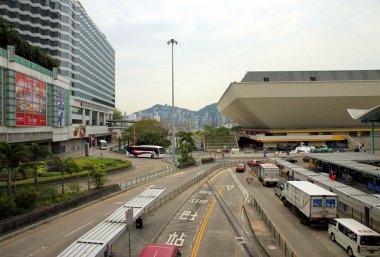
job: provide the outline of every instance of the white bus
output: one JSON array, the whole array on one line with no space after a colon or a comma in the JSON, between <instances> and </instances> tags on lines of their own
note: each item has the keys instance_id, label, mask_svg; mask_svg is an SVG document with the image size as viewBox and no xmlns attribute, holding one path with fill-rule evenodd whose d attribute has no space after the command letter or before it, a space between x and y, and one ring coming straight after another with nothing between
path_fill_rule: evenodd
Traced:
<instances>
[{"instance_id":1,"label":"white bus","mask_svg":"<svg viewBox=\"0 0 380 257\"><path fill-rule=\"evenodd\" d=\"M107 141L105 140L99 140L99 148L102 150L107 150Z\"/></svg>"},{"instance_id":2,"label":"white bus","mask_svg":"<svg viewBox=\"0 0 380 257\"><path fill-rule=\"evenodd\" d=\"M329 237L330 235L331 240L336 242L342 246L347 252L349 256L363 257L368 256L380 256L380 234L369 228L357 221L353 219L349 218L337 218L330 221L328 232Z\"/></svg>"},{"instance_id":3,"label":"white bus","mask_svg":"<svg viewBox=\"0 0 380 257\"><path fill-rule=\"evenodd\" d=\"M165 156L165 150L161 146L149 145L141 145L139 146L127 146L127 154L128 156L141 157L160 158L166 157Z\"/></svg>"}]
</instances>

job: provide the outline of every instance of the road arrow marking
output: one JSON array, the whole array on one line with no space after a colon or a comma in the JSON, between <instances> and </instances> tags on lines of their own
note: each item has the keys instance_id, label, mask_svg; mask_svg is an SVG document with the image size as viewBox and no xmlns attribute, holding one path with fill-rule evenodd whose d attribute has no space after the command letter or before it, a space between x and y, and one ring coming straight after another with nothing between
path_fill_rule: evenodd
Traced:
<instances>
[{"instance_id":1,"label":"road arrow marking","mask_svg":"<svg viewBox=\"0 0 380 257\"><path fill-rule=\"evenodd\" d=\"M227 190L229 191L233 188L235 187L232 185L227 185Z\"/></svg>"}]
</instances>

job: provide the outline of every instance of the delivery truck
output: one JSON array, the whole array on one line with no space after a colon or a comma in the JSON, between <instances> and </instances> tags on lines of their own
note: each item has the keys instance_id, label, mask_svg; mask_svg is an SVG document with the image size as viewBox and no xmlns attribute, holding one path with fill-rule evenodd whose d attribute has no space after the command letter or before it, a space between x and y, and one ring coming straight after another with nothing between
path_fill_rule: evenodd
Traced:
<instances>
[{"instance_id":1,"label":"delivery truck","mask_svg":"<svg viewBox=\"0 0 380 257\"><path fill-rule=\"evenodd\" d=\"M282 199L284 206L288 207L296 214L297 214L302 224L326 224L337 216L337 212L338 196L335 194L308 181L288 181L284 184L284 188L282 192Z\"/></svg>"},{"instance_id":2,"label":"delivery truck","mask_svg":"<svg viewBox=\"0 0 380 257\"><path fill-rule=\"evenodd\" d=\"M279 181L279 173L280 173L279 169L276 165L267 163L263 164L259 164L257 167L258 171L258 175L259 179L263 184L264 185L272 184L273 185L277 184Z\"/></svg>"}]
</instances>

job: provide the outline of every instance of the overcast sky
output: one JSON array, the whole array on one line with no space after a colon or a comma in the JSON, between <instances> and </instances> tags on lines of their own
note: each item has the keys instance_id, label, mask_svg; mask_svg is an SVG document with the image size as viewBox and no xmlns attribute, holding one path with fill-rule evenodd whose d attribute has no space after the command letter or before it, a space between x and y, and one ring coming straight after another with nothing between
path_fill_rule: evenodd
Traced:
<instances>
[{"instance_id":1,"label":"overcast sky","mask_svg":"<svg viewBox=\"0 0 380 257\"><path fill-rule=\"evenodd\" d=\"M116 107L123 112L130 114L136 111L148 108L157 103L171 105L171 47L165 43L173 37L179 42L174 48L175 106L196 110L218 101L231 82L241 80L247 71L359 69L380 69L380 0L234 0L80 0L89 15L115 48L116 56Z\"/></svg>"}]
</instances>

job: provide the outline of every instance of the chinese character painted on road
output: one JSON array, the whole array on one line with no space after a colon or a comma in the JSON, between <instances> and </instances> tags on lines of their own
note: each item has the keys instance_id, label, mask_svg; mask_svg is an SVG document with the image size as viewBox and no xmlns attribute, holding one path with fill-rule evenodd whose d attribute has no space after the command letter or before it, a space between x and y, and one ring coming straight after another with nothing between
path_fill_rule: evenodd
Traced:
<instances>
[{"instance_id":1,"label":"chinese character painted on road","mask_svg":"<svg viewBox=\"0 0 380 257\"><path fill-rule=\"evenodd\" d=\"M215 194L211 191L202 190L198 193L203 194Z\"/></svg>"},{"instance_id":2,"label":"chinese character painted on road","mask_svg":"<svg viewBox=\"0 0 380 257\"><path fill-rule=\"evenodd\" d=\"M194 220L196 219L194 218L198 216L196 211L195 213L191 215L191 212L193 211L184 211L180 217L178 218L183 220ZM189 219L189 215L191 218Z\"/></svg>"},{"instance_id":3,"label":"chinese character painted on road","mask_svg":"<svg viewBox=\"0 0 380 257\"><path fill-rule=\"evenodd\" d=\"M182 233L180 237L177 236L179 235L175 232L169 235L169 239L167 240L166 244L169 244L178 246L182 246L184 242L184 237L186 237L185 233Z\"/></svg>"}]
</instances>

